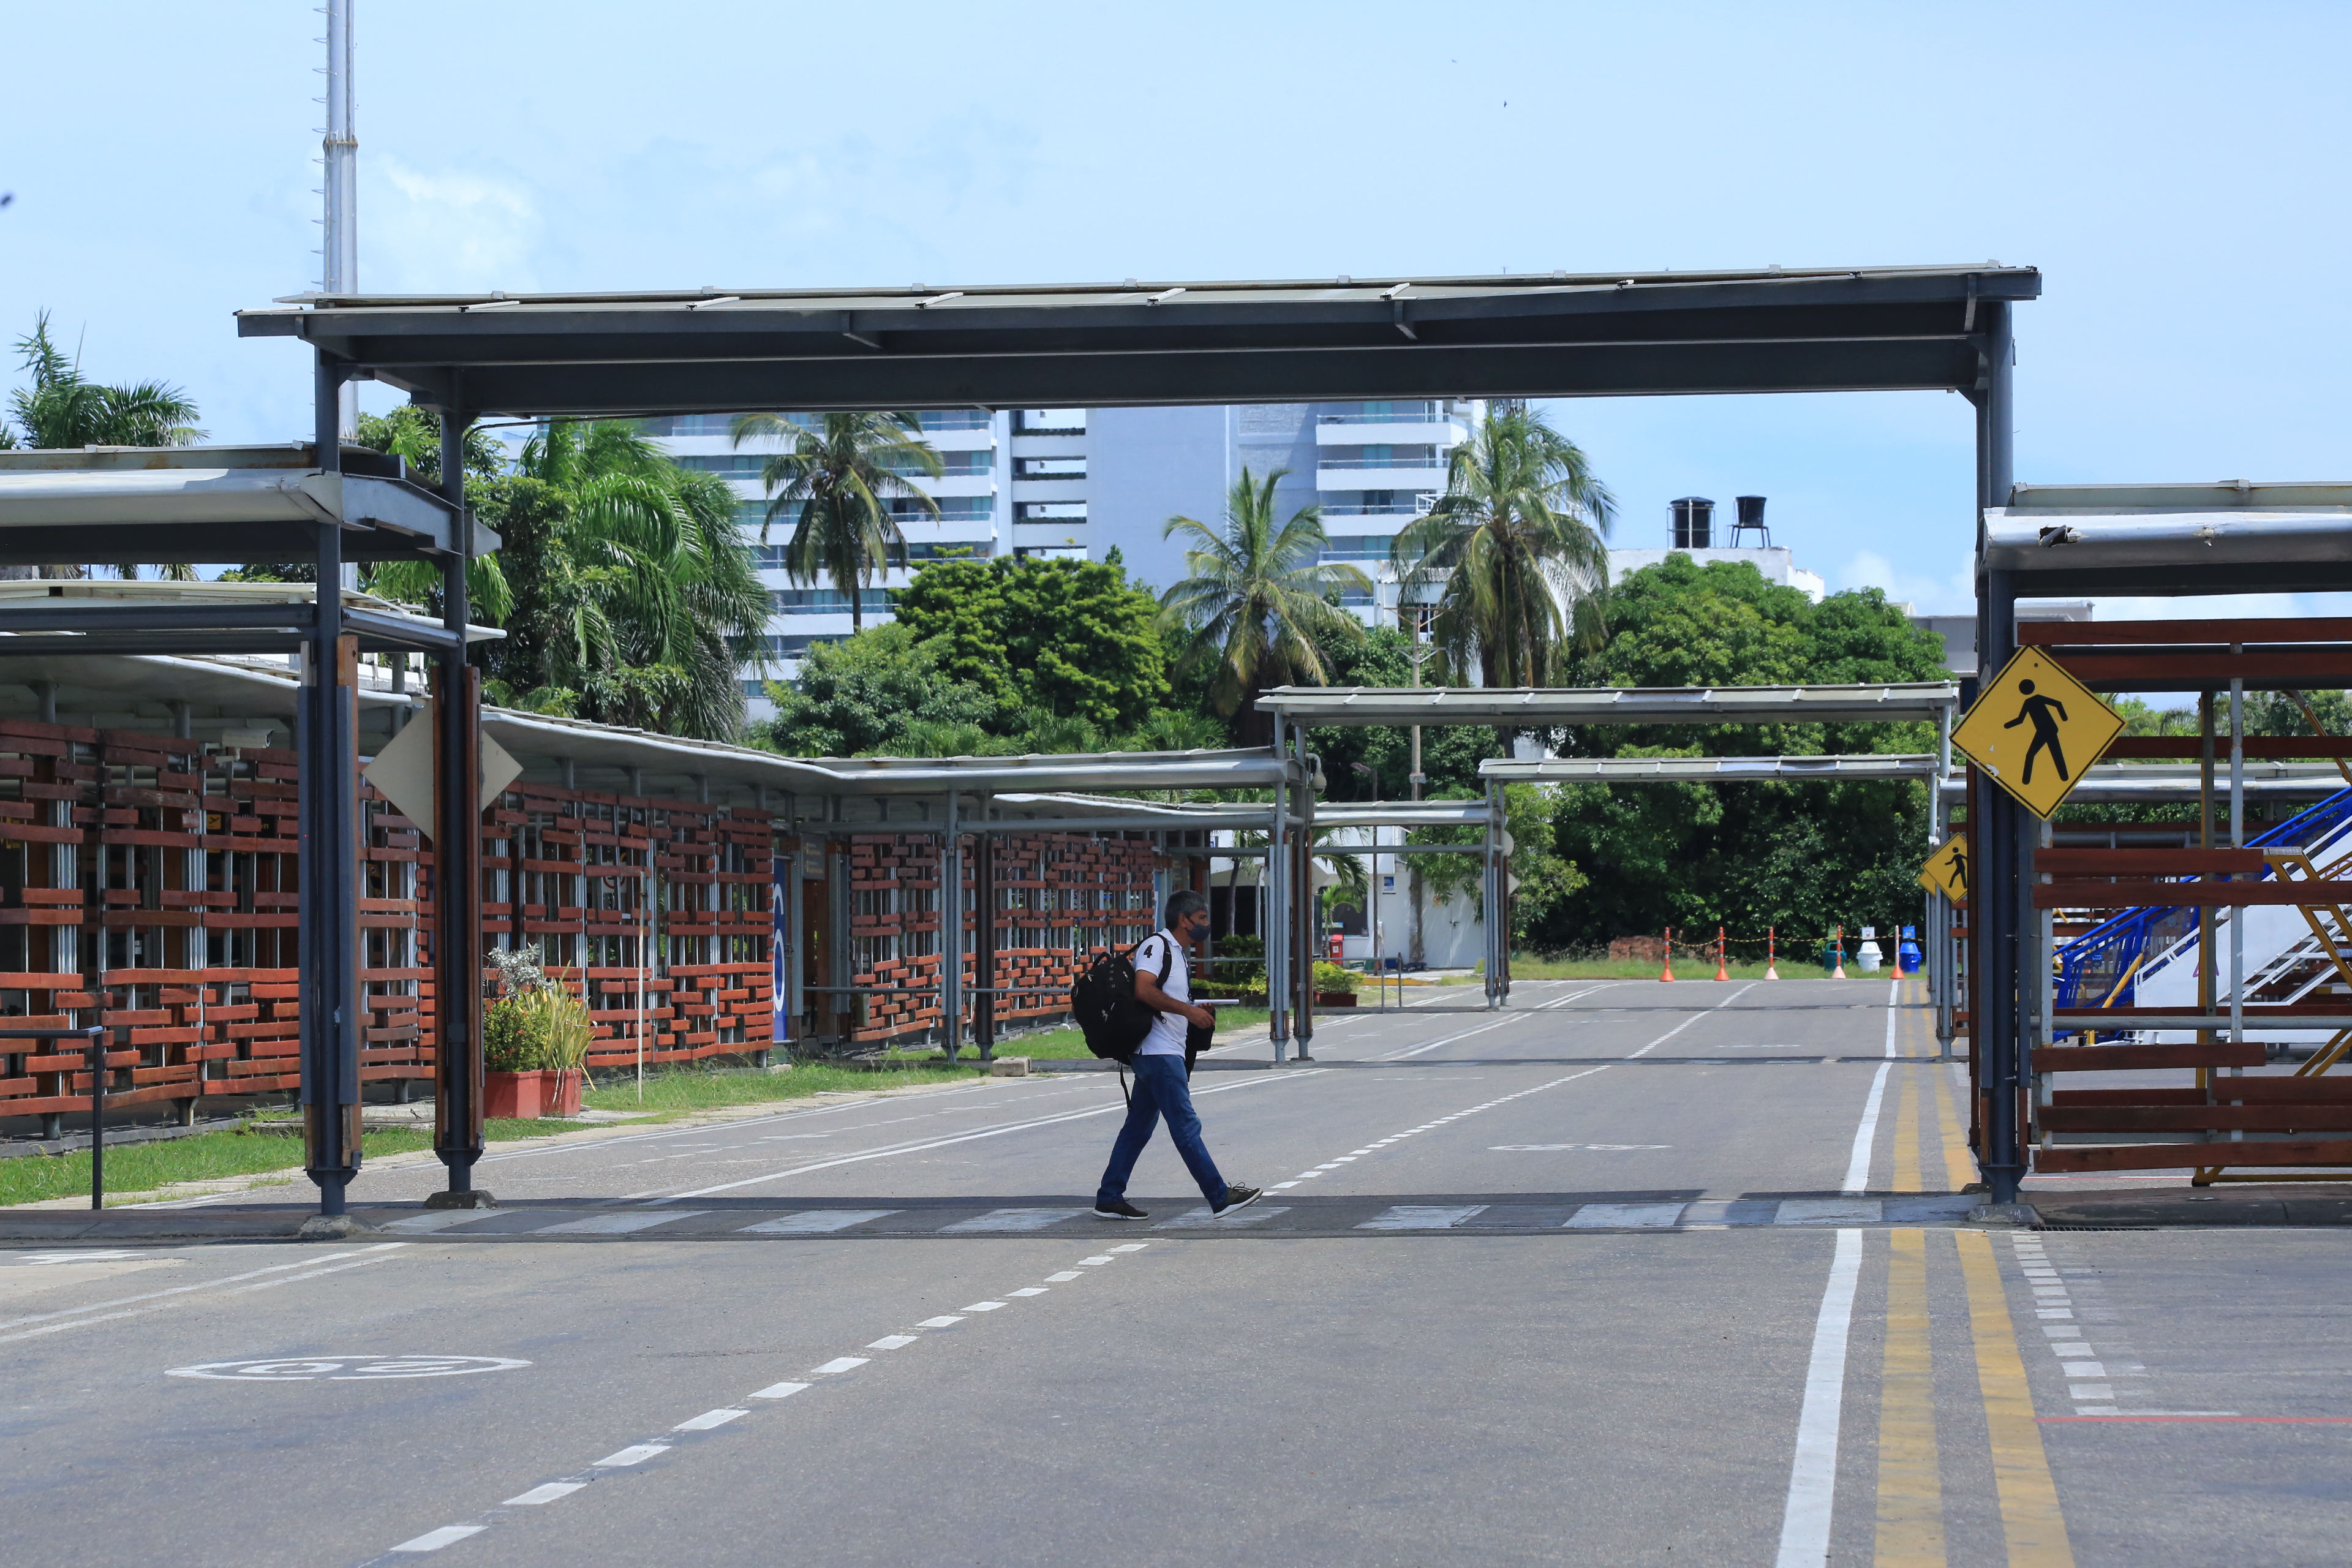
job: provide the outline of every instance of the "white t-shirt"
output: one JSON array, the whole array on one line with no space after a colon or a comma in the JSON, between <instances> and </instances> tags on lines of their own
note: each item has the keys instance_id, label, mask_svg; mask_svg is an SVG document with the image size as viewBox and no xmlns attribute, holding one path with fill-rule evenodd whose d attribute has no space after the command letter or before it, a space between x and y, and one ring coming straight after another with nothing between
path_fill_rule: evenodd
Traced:
<instances>
[{"instance_id":1,"label":"white t-shirt","mask_svg":"<svg viewBox=\"0 0 2352 1568\"><path fill-rule=\"evenodd\" d=\"M1164 963L1168 973L1160 987L1168 997L1181 1002L1190 1003L1188 967L1182 947L1170 931L1162 930L1142 942L1133 957L1138 976L1150 975L1157 979ZM1136 1054L1183 1057L1189 1024L1181 1015L1163 1012L1157 1014L1151 1030Z\"/></svg>"}]
</instances>

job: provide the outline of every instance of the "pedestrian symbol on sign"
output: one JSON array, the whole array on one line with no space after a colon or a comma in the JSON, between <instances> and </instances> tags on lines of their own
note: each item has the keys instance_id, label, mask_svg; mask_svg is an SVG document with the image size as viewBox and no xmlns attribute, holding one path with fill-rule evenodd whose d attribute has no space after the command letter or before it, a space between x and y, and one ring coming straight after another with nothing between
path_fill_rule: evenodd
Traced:
<instances>
[{"instance_id":1,"label":"pedestrian symbol on sign","mask_svg":"<svg viewBox=\"0 0 2352 1568\"><path fill-rule=\"evenodd\" d=\"M2050 752L2061 781L2068 779L2059 724L2067 716L2063 705L2054 698L2036 693L2034 682L2029 679L2018 681L2017 690L2025 697L2017 716L2002 727L2009 729L2031 721L2034 737L2026 753L2021 784L2031 784L2036 758L2045 748Z\"/></svg>"},{"instance_id":2,"label":"pedestrian symbol on sign","mask_svg":"<svg viewBox=\"0 0 2352 1568\"><path fill-rule=\"evenodd\" d=\"M1953 743L1972 763L2039 817L2048 818L2082 779L2084 771L2124 728L2123 720L2054 660L2033 647L2020 649L1991 680L1953 731Z\"/></svg>"}]
</instances>

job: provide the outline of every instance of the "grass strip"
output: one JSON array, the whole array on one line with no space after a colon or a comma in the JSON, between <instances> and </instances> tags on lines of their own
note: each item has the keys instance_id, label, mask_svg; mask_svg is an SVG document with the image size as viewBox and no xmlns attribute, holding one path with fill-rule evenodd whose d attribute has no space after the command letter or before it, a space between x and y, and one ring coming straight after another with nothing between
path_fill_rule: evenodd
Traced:
<instances>
[{"instance_id":1,"label":"grass strip","mask_svg":"<svg viewBox=\"0 0 2352 1568\"><path fill-rule=\"evenodd\" d=\"M1035 1059L1080 1059L1092 1058L1080 1029L1071 1026L998 1040L994 1052L1001 1057L1024 1057ZM1271 1015L1264 1008L1221 1007L1216 1010L1219 1020L1218 1036L1226 1038L1249 1028L1265 1025ZM922 1062L944 1063L944 1057L937 1048L887 1053L887 1059ZM973 1061L968 1045L961 1060Z\"/></svg>"},{"instance_id":2,"label":"grass strip","mask_svg":"<svg viewBox=\"0 0 2352 1568\"><path fill-rule=\"evenodd\" d=\"M232 1130L108 1148L106 1162L106 1185L109 1205L173 1184L301 1169L306 1154L301 1137ZM29 1156L0 1161L0 1206L88 1195L90 1184L90 1156L85 1151L58 1156ZM365 1131L362 1142L363 1159L431 1148L430 1131ZM572 1124L504 1121L488 1123L487 1135L492 1138L536 1137L567 1130Z\"/></svg>"},{"instance_id":3,"label":"grass strip","mask_svg":"<svg viewBox=\"0 0 2352 1568\"><path fill-rule=\"evenodd\" d=\"M583 1108L616 1111L648 1111L650 1122L702 1110L801 1099L829 1091L870 1090L947 1083L981 1076L982 1069L968 1065L956 1068L911 1066L920 1058L913 1058L904 1071L880 1072L834 1068L810 1063L796 1064L788 1070L681 1068L646 1074L641 1098L635 1076L617 1077L583 1094ZM569 1125L558 1123L555 1131L571 1131Z\"/></svg>"}]
</instances>

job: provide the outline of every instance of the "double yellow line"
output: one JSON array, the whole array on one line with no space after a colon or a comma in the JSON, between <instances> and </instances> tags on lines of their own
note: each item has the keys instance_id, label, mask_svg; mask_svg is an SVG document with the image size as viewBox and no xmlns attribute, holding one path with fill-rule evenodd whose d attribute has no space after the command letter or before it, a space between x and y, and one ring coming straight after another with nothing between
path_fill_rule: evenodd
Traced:
<instances>
[{"instance_id":1,"label":"double yellow line","mask_svg":"<svg viewBox=\"0 0 2352 1568\"><path fill-rule=\"evenodd\" d=\"M2072 1568L2074 1559L2054 1482L2043 1447L2012 1321L1990 1243L1981 1231L1891 1230L1877 1458L1877 1507L1874 1562L1882 1568L1916 1568L1946 1563L1942 1454L1937 1427L1929 1304L1930 1252L1957 1258L1968 1303L1974 1362L2009 1563L2014 1568ZM1951 1237L1952 1250L1930 1243L1931 1237Z\"/></svg>"}]
</instances>

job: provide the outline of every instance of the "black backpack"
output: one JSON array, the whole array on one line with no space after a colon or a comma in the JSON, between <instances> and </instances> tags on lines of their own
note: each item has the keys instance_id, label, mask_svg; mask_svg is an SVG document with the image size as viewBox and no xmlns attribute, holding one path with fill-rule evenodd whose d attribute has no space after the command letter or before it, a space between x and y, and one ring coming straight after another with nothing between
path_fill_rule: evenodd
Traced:
<instances>
[{"instance_id":1,"label":"black backpack","mask_svg":"<svg viewBox=\"0 0 2352 1568\"><path fill-rule=\"evenodd\" d=\"M1136 998L1134 954L1142 942L1124 952L1108 952L1097 957L1076 979L1071 994L1071 1005L1090 1051L1097 1057L1129 1065L1149 1034L1159 1014ZM1163 984L1172 968L1174 954L1171 941L1167 960L1156 978Z\"/></svg>"}]
</instances>

